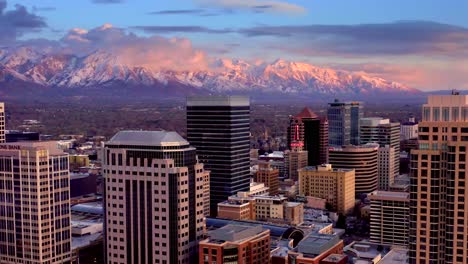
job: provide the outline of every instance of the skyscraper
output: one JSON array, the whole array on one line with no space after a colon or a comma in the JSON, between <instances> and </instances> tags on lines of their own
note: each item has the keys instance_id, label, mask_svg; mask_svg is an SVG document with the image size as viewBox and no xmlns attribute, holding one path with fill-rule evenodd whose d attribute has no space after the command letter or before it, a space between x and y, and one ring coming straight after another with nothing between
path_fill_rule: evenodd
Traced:
<instances>
[{"instance_id":1,"label":"skyscraper","mask_svg":"<svg viewBox=\"0 0 468 264\"><path fill-rule=\"evenodd\" d=\"M352 145L340 147L330 148L330 165L331 163L335 169L355 169L355 191L356 195L364 193L369 193L376 190L378 186L378 151L379 145L375 143L370 143L365 145L357 146Z\"/></svg>"},{"instance_id":2,"label":"skyscraper","mask_svg":"<svg viewBox=\"0 0 468 264\"><path fill-rule=\"evenodd\" d=\"M400 124L396 122L392 123L389 119L385 119L380 117L374 117L370 118L362 118L360 121L360 144L373 143L378 143L382 147L386 147L387 145L394 149L394 155L390 156L386 155L389 159L393 159L393 175L388 175L391 177L389 182L393 182L393 178L397 177L399 175L400 165L399 167L400 159ZM391 161L387 161L388 164Z\"/></svg>"},{"instance_id":3,"label":"skyscraper","mask_svg":"<svg viewBox=\"0 0 468 264\"><path fill-rule=\"evenodd\" d=\"M308 108L304 108L300 113L295 116L291 116L287 134L288 138L288 146L292 149L297 146L298 143L303 143L303 149L308 152L308 165L313 166L323 164L328 162L328 122L326 118L321 118L314 113Z\"/></svg>"},{"instance_id":4,"label":"skyscraper","mask_svg":"<svg viewBox=\"0 0 468 264\"><path fill-rule=\"evenodd\" d=\"M250 180L250 106L248 97L235 96L212 96L208 97L189 97L187 100L187 138L191 145L197 148L197 153L201 162L205 164L205 168L211 171L210 182L210 193L211 215L215 216L218 203L226 200L229 196L237 194L238 191L249 191Z\"/></svg>"},{"instance_id":5,"label":"skyscraper","mask_svg":"<svg viewBox=\"0 0 468 264\"><path fill-rule=\"evenodd\" d=\"M4 143L6 141L5 132L5 108L4 103L0 103L0 143Z\"/></svg>"},{"instance_id":6,"label":"skyscraper","mask_svg":"<svg viewBox=\"0 0 468 264\"><path fill-rule=\"evenodd\" d=\"M204 198L205 194L204 181L208 172L204 170L203 164L197 162L195 148L190 146L188 142L175 132L157 131L120 131L105 144L103 164L105 183L105 238L107 263L191 263L190 258L196 258L198 250L197 245L202 236L204 227Z\"/></svg>"},{"instance_id":7,"label":"skyscraper","mask_svg":"<svg viewBox=\"0 0 468 264\"><path fill-rule=\"evenodd\" d=\"M468 209L466 185L466 175L468 139L468 96L454 93L450 95L428 96L428 102L422 106L422 121L419 125L419 150L411 150L410 177L410 263L466 263L468 259Z\"/></svg>"},{"instance_id":8,"label":"skyscraper","mask_svg":"<svg viewBox=\"0 0 468 264\"><path fill-rule=\"evenodd\" d=\"M0 263L67 263L71 256L71 246L70 179L68 164L68 154L58 149L56 142L20 142L0 144L0 194L1 200L0 213L1 217L0 226Z\"/></svg>"},{"instance_id":9,"label":"skyscraper","mask_svg":"<svg viewBox=\"0 0 468 264\"><path fill-rule=\"evenodd\" d=\"M359 102L341 102L338 100L333 101L335 102L329 104L328 112L327 112L329 131L328 135L329 139L329 146L335 146L340 147L346 145L356 145L360 144L360 130L359 132L360 124L360 120L363 116L362 104Z\"/></svg>"},{"instance_id":10,"label":"skyscraper","mask_svg":"<svg viewBox=\"0 0 468 264\"><path fill-rule=\"evenodd\" d=\"M384 147L379 147L378 152L378 190L389 190L390 186L394 183L395 179L395 158L396 154L395 152L395 148L388 145Z\"/></svg>"}]
</instances>

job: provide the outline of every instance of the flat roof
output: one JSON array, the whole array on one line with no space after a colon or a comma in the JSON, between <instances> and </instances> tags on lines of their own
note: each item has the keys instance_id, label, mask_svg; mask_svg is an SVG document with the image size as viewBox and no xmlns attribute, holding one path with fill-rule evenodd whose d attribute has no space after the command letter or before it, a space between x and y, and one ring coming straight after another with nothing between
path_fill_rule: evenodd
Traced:
<instances>
[{"instance_id":1,"label":"flat roof","mask_svg":"<svg viewBox=\"0 0 468 264\"><path fill-rule=\"evenodd\" d=\"M187 99L186 105L189 106L249 106L250 102L249 97L245 96L188 96Z\"/></svg>"},{"instance_id":2,"label":"flat roof","mask_svg":"<svg viewBox=\"0 0 468 264\"><path fill-rule=\"evenodd\" d=\"M125 131L121 131L114 135L105 145L125 145L148 146L180 146L189 145L189 143L176 132L162 131L134 131L129 130Z\"/></svg>"},{"instance_id":3,"label":"flat roof","mask_svg":"<svg viewBox=\"0 0 468 264\"><path fill-rule=\"evenodd\" d=\"M66 154L63 150L59 149L57 141L18 141L20 142L2 143L0 145L0 150L10 150L17 151L21 149L46 149L49 151L49 155L61 155Z\"/></svg>"},{"instance_id":4,"label":"flat roof","mask_svg":"<svg viewBox=\"0 0 468 264\"><path fill-rule=\"evenodd\" d=\"M209 243L215 243L215 241L224 242L228 241L233 242L241 241L252 237L257 235L265 231L261 225L257 225L253 226L249 225L233 224L229 224L220 228L209 232L209 236L210 238Z\"/></svg>"},{"instance_id":5,"label":"flat roof","mask_svg":"<svg viewBox=\"0 0 468 264\"><path fill-rule=\"evenodd\" d=\"M319 255L328 250L337 244L340 240L337 235L336 235L312 233L304 238L299 243L297 247L297 252L307 255L312 255L314 256Z\"/></svg>"},{"instance_id":6,"label":"flat roof","mask_svg":"<svg viewBox=\"0 0 468 264\"><path fill-rule=\"evenodd\" d=\"M396 264L409 263L408 253L408 249L404 248L393 248L380 260L379 264Z\"/></svg>"},{"instance_id":7,"label":"flat roof","mask_svg":"<svg viewBox=\"0 0 468 264\"><path fill-rule=\"evenodd\" d=\"M393 199L404 200L408 200L409 202L409 193L407 192L398 192L388 191L376 190L378 191L371 192L368 197L370 200L375 199L379 200L382 199L389 200Z\"/></svg>"}]
</instances>

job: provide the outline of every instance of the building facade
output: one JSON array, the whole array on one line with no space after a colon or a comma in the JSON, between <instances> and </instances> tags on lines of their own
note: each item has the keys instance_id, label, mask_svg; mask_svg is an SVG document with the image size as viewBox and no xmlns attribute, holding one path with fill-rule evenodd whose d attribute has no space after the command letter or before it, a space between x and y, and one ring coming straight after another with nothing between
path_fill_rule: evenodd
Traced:
<instances>
[{"instance_id":1,"label":"building facade","mask_svg":"<svg viewBox=\"0 0 468 264\"><path fill-rule=\"evenodd\" d=\"M330 103L327 112L329 131L328 135L329 139L329 146L334 147L340 147L346 145L360 145L360 120L363 116L362 103L358 102L341 102L338 100L336 100L332 103Z\"/></svg>"},{"instance_id":2,"label":"building facade","mask_svg":"<svg viewBox=\"0 0 468 264\"><path fill-rule=\"evenodd\" d=\"M368 197L371 201L370 222L370 241L377 244L390 246L394 245L403 246L408 246L409 228L409 193L405 192L398 192L382 191L378 190L371 193Z\"/></svg>"},{"instance_id":3,"label":"building facade","mask_svg":"<svg viewBox=\"0 0 468 264\"><path fill-rule=\"evenodd\" d=\"M57 148L56 142L21 142L0 144L0 195L2 199L0 209L1 220L0 225L0 263L29 263L33 264L52 263L69 263L71 256L71 225L70 202L70 178L68 164L68 155Z\"/></svg>"},{"instance_id":4,"label":"building facade","mask_svg":"<svg viewBox=\"0 0 468 264\"><path fill-rule=\"evenodd\" d=\"M190 258L197 258L198 248L198 243L202 238L204 226L204 197L208 195L204 187L207 174L202 164L197 161L195 148L175 132L157 131L120 131L105 144L103 164L105 183L105 235L106 263L191 263Z\"/></svg>"},{"instance_id":5,"label":"building facade","mask_svg":"<svg viewBox=\"0 0 468 264\"><path fill-rule=\"evenodd\" d=\"M384 147L380 147L378 150L378 190L389 190L390 186L395 182L395 156L397 155L394 148L387 145Z\"/></svg>"},{"instance_id":6,"label":"building facade","mask_svg":"<svg viewBox=\"0 0 468 264\"><path fill-rule=\"evenodd\" d=\"M4 103L0 103L0 143L2 143L6 142L5 129L6 116L5 115L5 107Z\"/></svg>"},{"instance_id":7,"label":"building facade","mask_svg":"<svg viewBox=\"0 0 468 264\"><path fill-rule=\"evenodd\" d=\"M199 253L199 264L220 264L227 263L250 264L270 263L270 230L262 228L262 225L252 226L246 226L239 224L230 224L208 233L209 238L200 242Z\"/></svg>"},{"instance_id":8,"label":"building facade","mask_svg":"<svg viewBox=\"0 0 468 264\"><path fill-rule=\"evenodd\" d=\"M333 169L330 164L320 165L322 166L302 168L299 172L299 195L310 196L325 199L331 208L336 211L345 215L351 213L354 207L355 201L355 169Z\"/></svg>"},{"instance_id":9,"label":"building facade","mask_svg":"<svg viewBox=\"0 0 468 264\"><path fill-rule=\"evenodd\" d=\"M218 203L223 201L240 191L248 191L250 180L250 104L248 98L239 96L212 96L210 97L189 97L187 100L187 139L197 150L197 154L200 162L204 163L206 169L210 171L210 193L211 215L215 216Z\"/></svg>"},{"instance_id":10,"label":"building facade","mask_svg":"<svg viewBox=\"0 0 468 264\"><path fill-rule=\"evenodd\" d=\"M392 123L389 119L385 119L378 117L374 117L372 118L362 118L360 121L360 144L374 143L378 143L382 147L390 146L390 147L394 148L394 155L392 156L386 155L386 157L393 160L393 175L389 175L391 181L400 174L400 130L400 123ZM390 163L389 159L387 162L385 163ZM387 152L382 154L388 154Z\"/></svg>"},{"instance_id":11,"label":"building facade","mask_svg":"<svg viewBox=\"0 0 468 264\"><path fill-rule=\"evenodd\" d=\"M295 116L291 116L287 134L288 138L288 145L290 149L297 148L299 143L307 153L308 157L308 165L313 166L329 162L328 161L328 120L325 118L321 118L314 113L308 108L304 108L304 110Z\"/></svg>"},{"instance_id":12,"label":"building facade","mask_svg":"<svg viewBox=\"0 0 468 264\"><path fill-rule=\"evenodd\" d=\"M415 122L415 118L410 118L407 122L403 122L401 125L401 131L400 129L401 138L402 140L417 139L418 135L418 124L419 123Z\"/></svg>"},{"instance_id":13,"label":"building facade","mask_svg":"<svg viewBox=\"0 0 468 264\"><path fill-rule=\"evenodd\" d=\"M352 146L352 145L340 147L331 147L329 152L330 154L330 163L334 168L345 169L355 169L355 191L356 195L364 193L369 193L376 190L378 186L378 151L379 145L374 143L358 146Z\"/></svg>"},{"instance_id":14,"label":"building facade","mask_svg":"<svg viewBox=\"0 0 468 264\"><path fill-rule=\"evenodd\" d=\"M285 152L285 160L286 174L286 178L296 181L298 180L298 170L303 168L307 166L308 162L308 156L307 151L303 151L302 148L294 148L291 150L289 150Z\"/></svg>"},{"instance_id":15,"label":"building facade","mask_svg":"<svg viewBox=\"0 0 468 264\"><path fill-rule=\"evenodd\" d=\"M422 106L422 120L419 124L419 150L411 150L410 175L410 263L466 263L468 259L468 203L466 203L466 172L468 140L468 96L454 93L450 95L428 96L428 102Z\"/></svg>"},{"instance_id":16,"label":"building facade","mask_svg":"<svg viewBox=\"0 0 468 264\"><path fill-rule=\"evenodd\" d=\"M278 194L279 192L279 169L272 168L271 164L268 162L260 162L258 166L259 166L258 170L255 174L254 180L259 183L263 183L266 185L265 186L269 187L269 194L273 196Z\"/></svg>"}]
</instances>

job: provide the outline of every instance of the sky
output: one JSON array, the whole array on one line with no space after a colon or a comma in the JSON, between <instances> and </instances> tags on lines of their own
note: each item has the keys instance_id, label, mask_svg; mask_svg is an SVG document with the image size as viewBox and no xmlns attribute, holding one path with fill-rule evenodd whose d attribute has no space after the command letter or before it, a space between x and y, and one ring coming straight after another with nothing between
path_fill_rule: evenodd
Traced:
<instances>
[{"instance_id":1,"label":"sky","mask_svg":"<svg viewBox=\"0 0 468 264\"><path fill-rule=\"evenodd\" d=\"M108 49L120 54L129 63L157 68L165 66L176 69L199 68L210 68L210 62L215 58L241 59L251 62L264 61L269 62L279 59L304 62L333 69L360 72L398 82L420 90L468 89L468 2L463 0L427 0L423 1L383 0L175 0L168 1L139 0L0 0L0 46L7 47L21 45L58 45L76 53L85 53L97 48Z\"/></svg>"}]
</instances>

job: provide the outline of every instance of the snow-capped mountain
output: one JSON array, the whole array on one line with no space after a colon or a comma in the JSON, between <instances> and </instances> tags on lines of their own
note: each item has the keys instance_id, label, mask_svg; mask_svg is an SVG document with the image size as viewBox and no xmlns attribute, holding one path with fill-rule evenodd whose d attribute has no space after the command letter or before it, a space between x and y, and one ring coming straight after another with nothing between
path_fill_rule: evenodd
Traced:
<instances>
[{"instance_id":1,"label":"snow-capped mountain","mask_svg":"<svg viewBox=\"0 0 468 264\"><path fill-rule=\"evenodd\" d=\"M262 93L331 95L358 95L367 96L391 94L396 95L408 95L421 93L402 84L363 74L317 67L310 64L280 60L270 63L261 62L251 63L242 60L220 59L213 61L210 70L188 71L156 70L149 67L131 66L123 62L119 57L102 50L83 56L72 55L65 52L43 54L33 49L24 47L17 49L0 49L0 78L1 82L20 81L50 88L65 88L70 89L111 87L115 84L142 87L168 87L175 85L206 91L212 93L224 92L241 93Z\"/></svg>"}]
</instances>

